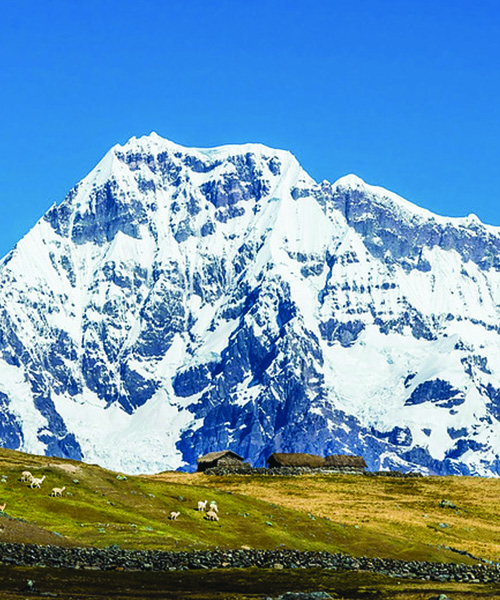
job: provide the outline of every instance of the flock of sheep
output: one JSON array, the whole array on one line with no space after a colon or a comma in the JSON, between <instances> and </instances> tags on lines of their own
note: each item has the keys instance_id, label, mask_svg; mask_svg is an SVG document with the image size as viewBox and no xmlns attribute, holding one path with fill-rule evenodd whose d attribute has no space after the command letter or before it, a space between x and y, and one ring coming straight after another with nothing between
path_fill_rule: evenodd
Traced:
<instances>
[{"instance_id":1,"label":"flock of sheep","mask_svg":"<svg viewBox=\"0 0 500 600\"><path fill-rule=\"evenodd\" d=\"M201 512L206 512L205 519L211 521L219 521L218 511L218 507L216 501L211 501L207 509L208 500L198 502L197 510ZM181 513L179 512L172 511L169 516L169 520L177 520Z\"/></svg>"}]
</instances>

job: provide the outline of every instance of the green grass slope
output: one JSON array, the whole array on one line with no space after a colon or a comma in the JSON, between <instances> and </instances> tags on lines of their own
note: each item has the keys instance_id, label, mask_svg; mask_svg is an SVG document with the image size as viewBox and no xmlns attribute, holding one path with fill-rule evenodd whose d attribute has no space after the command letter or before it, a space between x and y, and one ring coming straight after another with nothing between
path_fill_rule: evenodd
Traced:
<instances>
[{"instance_id":1,"label":"green grass slope","mask_svg":"<svg viewBox=\"0 0 500 600\"><path fill-rule=\"evenodd\" d=\"M166 473L154 476L124 476L93 465L53 458L29 455L0 449L0 504L7 504L0 526L0 540L69 545L89 545L101 547L116 544L123 548L179 550L221 548L225 549L246 547L263 549L290 548L301 550L320 550L412 560L460 561L464 558L441 547L443 539L415 535L415 523L410 522L411 511L401 512L396 526L381 527L382 515L376 512L386 505L420 502L417 490L361 476L273 478L259 477L240 477L214 478L199 474ZM199 500L215 500L219 507L220 522L209 522L195 509ZM40 489L31 489L19 479L23 470L30 470L35 477L46 477ZM50 497L51 488L65 486L66 490L61 498ZM177 521L168 521L170 510L182 513ZM373 504L370 512L360 499L369 497Z\"/></svg>"}]
</instances>

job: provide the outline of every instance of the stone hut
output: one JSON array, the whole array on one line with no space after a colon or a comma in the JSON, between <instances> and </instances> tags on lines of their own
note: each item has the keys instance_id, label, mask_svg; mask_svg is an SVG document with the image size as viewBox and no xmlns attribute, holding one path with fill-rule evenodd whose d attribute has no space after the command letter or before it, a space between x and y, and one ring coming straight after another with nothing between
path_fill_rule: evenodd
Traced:
<instances>
[{"instance_id":1,"label":"stone hut","mask_svg":"<svg viewBox=\"0 0 500 600\"><path fill-rule=\"evenodd\" d=\"M301 467L318 468L323 467L324 463L323 457L316 455L304 453L273 453L267 460L268 468L295 467Z\"/></svg>"},{"instance_id":2,"label":"stone hut","mask_svg":"<svg viewBox=\"0 0 500 600\"><path fill-rule=\"evenodd\" d=\"M219 467L233 467L235 466L240 467L244 466L243 458L230 450L222 450L224 451L212 452L207 454L197 459L198 466L197 471L199 472L203 472L210 468Z\"/></svg>"},{"instance_id":3,"label":"stone hut","mask_svg":"<svg viewBox=\"0 0 500 600\"><path fill-rule=\"evenodd\" d=\"M362 456L350 455L329 455L324 458L324 468L337 469L340 471L353 472L363 472L367 468L367 464Z\"/></svg>"}]
</instances>

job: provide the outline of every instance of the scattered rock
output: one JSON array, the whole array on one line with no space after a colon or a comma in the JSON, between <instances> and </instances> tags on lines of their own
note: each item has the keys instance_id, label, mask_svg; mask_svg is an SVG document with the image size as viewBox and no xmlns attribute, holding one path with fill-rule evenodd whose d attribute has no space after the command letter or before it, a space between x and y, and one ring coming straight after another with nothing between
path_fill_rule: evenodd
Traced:
<instances>
[{"instance_id":1,"label":"scattered rock","mask_svg":"<svg viewBox=\"0 0 500 600\"><path fill-rule=\"evenodd\" d=\"M454 503L446 499L442 499L439 503L439 506L442 508L456 509L457 507Z\"/></svg>"},{"instance_id":2,"label":"scattered rock","mask_svg":"<svg viewBox=\"0 0 500 600\"><path fill-rule=\"evenodd\" d=\"M331 600L332 596L326 592L320 591L322 592L288 592L280 596L279 596L277 600Z\"/></svg>"},{"instance_id":3,"label":"scattered rock","mask_svg":"<svg viewBox=\"0 0 500 600\"><path fill-rule=\"evenodd\" d=\"M33 580L27 580L26 585L26 586L23 591L29 593L37 593L38 591L36 588Z\"/></svg>"}]
</instances>

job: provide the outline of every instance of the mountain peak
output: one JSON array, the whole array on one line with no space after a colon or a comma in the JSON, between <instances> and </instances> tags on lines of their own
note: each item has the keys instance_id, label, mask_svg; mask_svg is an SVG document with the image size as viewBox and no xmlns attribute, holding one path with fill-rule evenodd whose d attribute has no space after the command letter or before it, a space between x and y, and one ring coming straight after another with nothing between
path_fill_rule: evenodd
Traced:
<instances>
[{"instance_id":1,"label":"mountain peak","mask_svg":"<svg viewBox=\"0 0 500 600\"><path fill-rule=\"evenodd\" d=\"M159 135L153 131L151 133L140 136L132 136L123 144L118 144L113 147L121 152L136 151L149 151L168 150L184 152L189 149L187 148Z\"/></svg>"},{"instance_id":2,"label":"mountain peak","mask_svg":"<svg viewBox=\"0 0 500 600\"><path fill-rule=\"evenodd\" d=\"M371 467L490 474L499 472L496 440L500 435L500 372L498 356L500 289L500 234L480 226L474 215L458 221L439 217L382 188L370 185L351 173L332 185L318 185L303 171L291 153L258 144L229 145L203 149L183 147L152 132L114 147L61 204L52 207L0 267L0 409L0 444L29 451L80 458L134 473L196 465L196 457L224 446L260 465L272 450L363 454Z\"/></svg>"},{"instance_id":3,"label":"mountain peak","mask_svg":"<svg viewBox=\"0 0 500 600\"><path fill-rule=\"evenodd\" d=\"M149 134L138 137L133 136L123 145L117 144L113 149L122 152L137 150L155 152L168 150L182 154L186 154L217 158L224 158L224 156L244 155L248 153L267 156L280 156L282 159L296 161L296 159L292 153L286 150L272 148L261 143L247 142L239 144L227 144L211 147L192 147L179 144L167 138L161 136L154 131Z\"/></svg>"},{"instance_id":4,"label":"mountain peak","mask_svg":"<svg viewBox=\"0 0 500 600\"><path fill-rule=\"evenodd\" d=\"M361 189L367 187L365 181L358 176L354 174L347 174L336 181L333 185L334 188Z\"/></svg>"}]
</instances>

